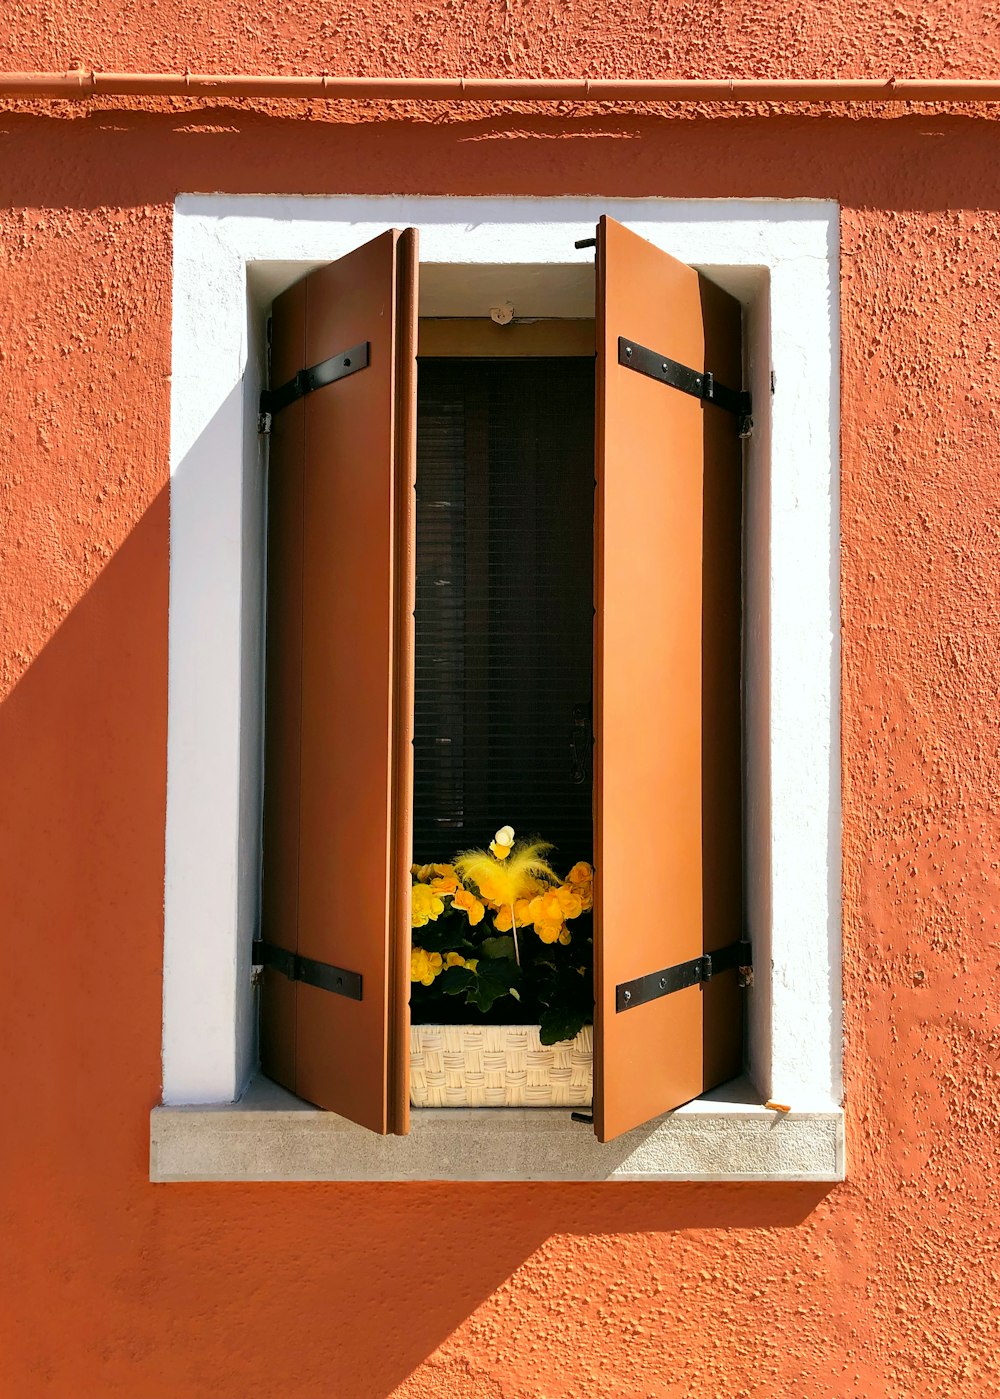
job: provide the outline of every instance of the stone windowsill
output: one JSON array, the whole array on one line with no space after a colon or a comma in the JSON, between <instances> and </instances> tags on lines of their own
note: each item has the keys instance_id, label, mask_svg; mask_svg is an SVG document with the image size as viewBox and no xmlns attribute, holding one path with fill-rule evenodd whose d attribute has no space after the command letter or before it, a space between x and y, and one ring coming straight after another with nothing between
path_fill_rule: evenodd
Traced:
<instances>
[{"instance_id":1,"label":"stone windowsill","mask_svg":"<svg viewBox=\"0 0 1000 1399\"><path fill-rule=\"evenodd\" d=\"M663 1180L840 1181L844 1175L844 1112L835 1106L784 1113L764 1108L750 1083L739 1079L606 1145L598 1144L589 1125L572 1122L569 1109L414 1109L409 1137L380 1137L329 1112L313 1108L258 1074L238 1103L155 1107L151 1115L150 1179L155 1182L198 1181L383 1181L398 1180L497 1181L658 1181Z\"/></svg>"}]
</instances>

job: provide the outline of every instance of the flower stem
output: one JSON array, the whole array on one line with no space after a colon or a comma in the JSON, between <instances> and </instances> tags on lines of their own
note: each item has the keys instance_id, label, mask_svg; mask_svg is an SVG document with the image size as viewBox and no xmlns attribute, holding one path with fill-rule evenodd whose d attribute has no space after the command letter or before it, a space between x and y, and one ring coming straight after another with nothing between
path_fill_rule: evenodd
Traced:
<instances>
[{"instance_id":1,"label":"flower stem","mask_svg":"<svg viewBox=\"0 0 1000 1399\"><path fill-rule=\"evenodd\" d=\"M516 920L513 903L510 908L512 919L511 928L515 951L515 957L516 965L520 966L519 946L517 932Z\"/></svg>"}]
</instances>

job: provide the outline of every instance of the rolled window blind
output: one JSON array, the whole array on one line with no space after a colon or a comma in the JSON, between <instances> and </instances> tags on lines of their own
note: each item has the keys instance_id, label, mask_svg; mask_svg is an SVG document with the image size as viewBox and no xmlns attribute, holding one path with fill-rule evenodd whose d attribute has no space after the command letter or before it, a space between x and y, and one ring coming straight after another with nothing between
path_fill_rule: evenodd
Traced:
<instances>
[{"instance_id":1,"label":"rolled window blind","mask_svg":"<svg viewBox=\"0 0 1000 1399\"><path fill-rule=\"evenodd\" d=\"M529 360L420 359L418 374L414 765L414 858L420 862L447 859L459 848L488 843L498 825L510 823L520 836L541 835L554 843L556 867L593 855L592 770L589 721L593 660L594 361L590 357Z\"/></svg>"}]
</instances>

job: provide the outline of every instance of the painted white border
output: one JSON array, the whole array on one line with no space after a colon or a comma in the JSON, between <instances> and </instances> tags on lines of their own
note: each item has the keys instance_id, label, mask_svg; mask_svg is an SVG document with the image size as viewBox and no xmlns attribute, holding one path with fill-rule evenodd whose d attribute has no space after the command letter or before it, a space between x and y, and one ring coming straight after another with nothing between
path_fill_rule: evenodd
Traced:
<instances>
[{"instance_id":1,"label":"painted white border","mask_svg":"<svg viewBox=\"0 0 1000 1399\"><path fill-rule=\"evenodd\" d=\"M249 949L258 914L260 747L262 461L255 426L264 309L276 289L393 226L419 226L423 263L566 263L591 258L572 246L606 212L667 252L702 267L744 301L756 425L748 457L747 723L749 920L755 949L756 987L751 1004L750 1065L760 1095L824 1114L841 1098L838 413L839 409L838 210L822 202L375 197L182 196L174 208L169 711L164 964L163 1103L227 1103L240 1096L253 1070L253 1004L249 986Z\"/></svg>"}]
</instances>

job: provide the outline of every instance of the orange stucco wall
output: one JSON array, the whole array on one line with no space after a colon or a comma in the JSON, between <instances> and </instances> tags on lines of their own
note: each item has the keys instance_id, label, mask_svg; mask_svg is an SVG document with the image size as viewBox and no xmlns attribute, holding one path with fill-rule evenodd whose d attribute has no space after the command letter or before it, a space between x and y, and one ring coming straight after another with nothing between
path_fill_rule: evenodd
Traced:
<instances>
[{"instance_id":1,"label":"orange stucco wall","mask_svg":"<svg viewBox=\"0 0 1000 1399\"><path fill-rule=\"evenodd\" d=\"M177 105L23 106L0 111L0 663L0 890L5 949L0 977L0 1220L0 1393L7 1399L381 1399L553 1399L998 1395L996 1203L1000 1133L997 978L1000 320L1000 140L994 112L517 111ZM842 202L844 917L849 1180L841 1186L151 1186L147 1178L148 1110L159 1098L165 758L171 203L179 190L824 197ZM719 7L695 0L653 10L632 0L340 6L135 1L91 7L18 1L0 67L59 67L76 57L96 67L655 75L986 75L993 64L978 12L929 0L871 12L855 3Z\"/></svg>"}]
</instances>

